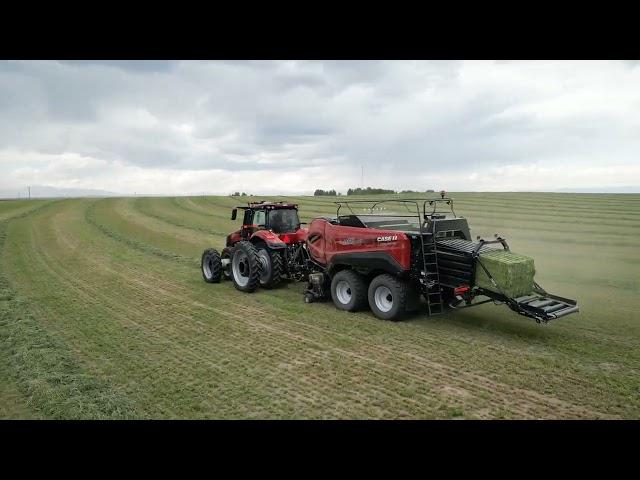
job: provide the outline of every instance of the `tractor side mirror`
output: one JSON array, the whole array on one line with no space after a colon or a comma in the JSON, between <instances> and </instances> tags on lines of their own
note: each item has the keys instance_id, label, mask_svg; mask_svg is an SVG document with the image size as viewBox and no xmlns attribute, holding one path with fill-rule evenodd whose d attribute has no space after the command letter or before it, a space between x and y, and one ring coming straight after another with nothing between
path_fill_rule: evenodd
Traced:
<instances>
[{"instance_id":1,"label":"tractor side mirror","mask_svg":"<svg viewBox=\"0 0 640 480\"><path fill-rule=\"evenodd\" d=\"M237 216L237 210L235 207L233 210L232 208L231 220L236 220Z\"/></svg>"}]
</instances>

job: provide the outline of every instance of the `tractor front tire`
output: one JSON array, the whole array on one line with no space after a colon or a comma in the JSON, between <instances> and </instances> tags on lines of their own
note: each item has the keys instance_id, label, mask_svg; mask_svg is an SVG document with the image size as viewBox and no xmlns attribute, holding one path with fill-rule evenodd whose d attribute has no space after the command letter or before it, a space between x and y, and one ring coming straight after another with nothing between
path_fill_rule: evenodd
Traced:
<instances>
[{"instance_id":1,"label":"tractor front tire","mask_svg":"<svg viewBox=\"0 0 640 480\"><path fill-rule=\"evenodd\" d=\"M408 309L411 305L412 293L409 283L398 279L389 274L381 274L374 278L371 282L368 289L368 301L371 309L375 316L381 319L395 321L399 320L406 314Z\"/></svg>"},{"instance_id":2,"label":"tractor front tire","mask_svg":"<svg viewBox=\"0 0 640 480\"><path fill-rule=\"evenodd\" d=\"M222 275L222 264L220 255L217 250L211 248L204 251L201 258L201 267L204 280L208 283L219 283Z\"/></svg>"},{"instance_id":3,"label":"tractor front tire","mask_svg":"<svg viewBox=\"0 0 640 480\"><path fill-rule=\"evenodd\" d=\"M283 264L282 256L278 252L271 249L265 244L257 244L257 250L259 259L262 265L262 272L260 278L260 287L269 289L274 288L282 282Z\"/></svg>"},{"instance_id":4,"label":"tractor front tire","mask_svg":"<svg viewBox=\"0 0 640 480\"><path fill-rule=\"evenodd\" d=\"M245 241L241 241L234 246L231 264L231 275L235 288L241 291L250 293L255 291L260 285L260 278L262 271L262 265L259 259L257 250L252 243Z\"/></svg>"},{"instance_id":5,"label":"tractor front tire","mask_svg":"<svg viewBox=\"0 0 640 480\"><path fill-rule=\"evenodd\" d=\"M365 308L367 304L367 287L365 278L357 272L350 270L342 270L333 277L331 284L331 295L334 303L337 308L345 311L354 312Z\"/></svg>"},{"instance_id":6,"label":"tractor front tire","mask_svg":"<svg viewBox=\"0 0 640 480\"><path fill-rule=\"evenodd\" d=\"M222 266L222 278L226 280L232 280L231 269L231 263L233 256L233 247L225 247L221 253L221 259L223 260L227 259L230 261L226 267Z\"/></svg>"}]
</instances>

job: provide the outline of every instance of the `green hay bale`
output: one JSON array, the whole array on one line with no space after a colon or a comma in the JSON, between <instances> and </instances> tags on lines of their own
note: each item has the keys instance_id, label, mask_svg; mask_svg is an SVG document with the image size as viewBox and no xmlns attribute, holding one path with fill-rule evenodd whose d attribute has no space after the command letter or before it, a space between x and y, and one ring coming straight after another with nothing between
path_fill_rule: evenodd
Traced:
<instances>
[{"instance_id":1,"label":"green hay bale","mask_svg":"<svg viewBox=\"0 0 640 480\"><path fill-rule=\"evenodd\" d=\"M534 286L534 276L535 272L534 261L532 258L505 250L493 250L480 254L480 260L493 277L504 294L513 298L522 296L532 293ZM482 267L477 264L475 279L476 286L499 293L501 292L494 286Z\"/></svg>"}]
</instances>

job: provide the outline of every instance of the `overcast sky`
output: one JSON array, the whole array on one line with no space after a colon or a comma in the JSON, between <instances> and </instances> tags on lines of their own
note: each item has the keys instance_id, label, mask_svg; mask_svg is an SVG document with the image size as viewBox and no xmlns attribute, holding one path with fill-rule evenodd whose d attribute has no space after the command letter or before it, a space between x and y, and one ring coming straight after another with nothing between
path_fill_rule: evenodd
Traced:
<instances>
[{"instance_id":1,"label":"overcast sky","mask_svg":"<svg viewBox=\"0 0 640 480\"><path fill-rule=\"evenodd\" d=\"M598 187L604 191L640 184L640 64L636 62L562 61L495 62L487 61L370 61L106 62L0 61L0 191L18 191L28 185L107 190L120 193L179 194L196 193L227 194L237 190L255 193L306 193L318 188L343 190L361 185L361 166L365 185L395 189L500 190L545 190Z\"/></svg>"}]
</instances>

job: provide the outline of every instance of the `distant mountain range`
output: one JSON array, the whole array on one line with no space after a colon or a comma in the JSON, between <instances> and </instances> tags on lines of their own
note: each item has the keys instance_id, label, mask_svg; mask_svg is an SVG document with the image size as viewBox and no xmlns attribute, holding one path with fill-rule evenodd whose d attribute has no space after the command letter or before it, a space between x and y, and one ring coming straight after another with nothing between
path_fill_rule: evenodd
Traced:
<instances>
[{"instance_id":1,"label":"distant mountain range","mask_svg":"<svg viewBox=\"0 0 640 480\"><path fill-rule=\"evenodd\" d=\"M58 188L56 187L35 185L31 187L31 198L81 197L93 197L116 196L121 196L122 194L103 190L89 189L65 188ZM28 192L26 188L19 191L13 190L0 190L0 198L28 198Z\"/></svg>"},{"instance_id":2,"label":"distant mountain range","mask_svg":"<svg viewBox=\"0 0 640 480\"><path fill-rule=\"evenodd\" d=\"M62 188L36 185L31 187L31 198L57 198L92 197L134 196L136 194L114 192L96 189ZM640 193L640 186L626 186L622 187L596 187L574 188L559 188L543 190L539 190L539 192L548 193L632 193L636 194ZM25 188L19 190L0 190L0 199L27 198L28 194L27 189ZM189 193L185 191L184 196L212 195L225 195L224 193L198 192ZM143 192L138 192L136 196L177 196L174 194L147 194ZM297 194L308 195L312 195L312 192L304 192ZM261 194L254 194L254 196L261 196ZM266 194L262 196L268 196L273 194ZM293 193L289 195L297 195Z\"/></svg>"}]
</instances>

